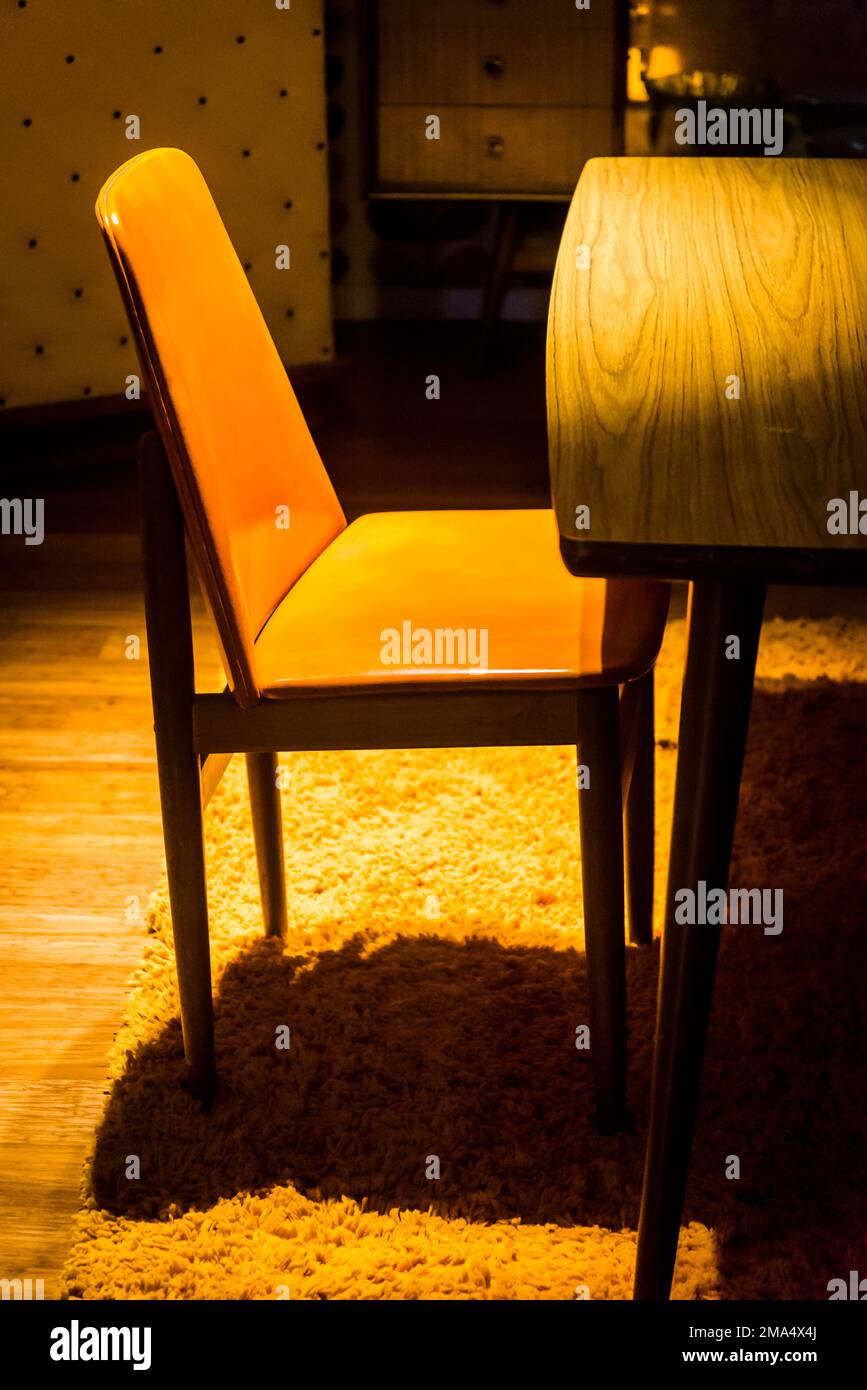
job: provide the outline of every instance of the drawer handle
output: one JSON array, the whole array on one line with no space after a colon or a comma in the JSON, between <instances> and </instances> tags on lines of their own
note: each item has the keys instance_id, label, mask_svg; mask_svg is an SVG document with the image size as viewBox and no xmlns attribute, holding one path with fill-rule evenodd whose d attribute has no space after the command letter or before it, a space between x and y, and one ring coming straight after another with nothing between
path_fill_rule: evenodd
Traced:
<instances>
[{"instance_id":1,"label":"drawer handle","mask_svg":"<svg viewBox=\"0 0 867 1390\"><path fill-rule=\"evenodd\" d=\"M491 135L487 137L487 152L490 157L494 158L498 158L502 157L505 151L505 139L500 135Z\"/></svg>"},{"instance_id":2,"label":"drawer handle","mask_svg":"<svg viewBox=\"0 0 867 1390\"><path fill-rule=\"evenodd\" d=\"M490 55L485 58L483 66L486 73L493 77L501 77L504 71L504 59L498 55Z\"/></svg>"}]
</instances>

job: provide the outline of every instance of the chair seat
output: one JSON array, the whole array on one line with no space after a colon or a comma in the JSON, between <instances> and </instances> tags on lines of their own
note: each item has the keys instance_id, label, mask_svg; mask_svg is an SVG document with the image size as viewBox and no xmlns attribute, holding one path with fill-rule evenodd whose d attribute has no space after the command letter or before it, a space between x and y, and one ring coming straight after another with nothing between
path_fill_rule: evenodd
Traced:
<instances>
[{"instance_id":1,"label":"chair seat","mask_svg":"<svg viewBox=\"0 0 867 1390\"><path fill-rule=\"evenodd\" d=\"M269 619L255 643L256 676L263 697L281 699L319 688L352 692L451 687L552 688L616 684L643 675L657 658L669 604L667 582L574 578L561 562L555 514L547 509L370 513L351 523L306 570Z\"/></svg>"}]
</instances>

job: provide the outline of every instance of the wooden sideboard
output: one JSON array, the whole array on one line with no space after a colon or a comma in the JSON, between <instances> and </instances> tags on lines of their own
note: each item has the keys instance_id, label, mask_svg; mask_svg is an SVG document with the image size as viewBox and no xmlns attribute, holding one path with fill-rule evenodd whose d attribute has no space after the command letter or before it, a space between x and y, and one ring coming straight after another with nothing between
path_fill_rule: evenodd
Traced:
<instances>
[{"instance_id":1,"label":"wooden sideboard","mask_svg":"<svg viewBox=\"0 0 867 1390\"><path fill-rule=\"evenodd\" d=\"M574 0L369 0L367 15L367 191L373 196L569 199L582 166L590 157L621 152L627 7L621 0L590 0L590 9L578 9Z\"/></svg>"}]
</instances>

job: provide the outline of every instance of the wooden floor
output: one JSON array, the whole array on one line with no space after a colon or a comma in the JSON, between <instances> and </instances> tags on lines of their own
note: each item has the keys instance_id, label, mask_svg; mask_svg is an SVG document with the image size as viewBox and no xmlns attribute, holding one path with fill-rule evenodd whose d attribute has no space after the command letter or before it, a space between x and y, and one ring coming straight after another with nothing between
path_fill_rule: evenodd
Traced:
<instances>
[{"instance_id":1,"label":"wooden floor","mask_svg":"<svg viewBox=\"0 0 867 1390\"><path fill-rule=\"evenodd\" d=\"M142 604L135 485L130 446L137 429L125 424L80 432L72 445L64 427L37 447L19 436L3 473L3 496L44 496L47 534L43 546L25 547L21 538L0 537L0 1278L43 1278L46 1298L54 1295L79 1192L81 1171L103 1101L105 1056L124 1009L127 979L140 957L145 905L163 864ZM426 334L423 363L404 343L380 343L347 375L352 389L317 436L349 513L391 506L546 505L544 395L537 343L491 377L465 373L455 343L440 352L446 386L441 413L433 415L421 389L432 347ZM779 591L768 600L771 613L863 611L863 596L829 591ZM221 670L201 603L193 603L200 688L219 688ZM127 638L141 638L140 659L127 659Z\"/></svg>"},{"instance_id":2,"label":"wooden floor","mask_svg":"<svg viewBox=\"0 0 867 1390\"><path fill-rule=\"evenodd\" d=\"M43 546L25 549L21 540L3 538L0 636L0 1176L0 1277L42 1278L47 1298L53 1295L78 1197L81 1168L103 1101L105 1056L122 1012L126 981L142 950L144 909L161 867L162 851L137 538L126 531L49 532ZM220 668L201 605L195 606L203 678L215 689ZM126 658L129 636L142 638L139 660Z\"/></svg>"}]
</instances>

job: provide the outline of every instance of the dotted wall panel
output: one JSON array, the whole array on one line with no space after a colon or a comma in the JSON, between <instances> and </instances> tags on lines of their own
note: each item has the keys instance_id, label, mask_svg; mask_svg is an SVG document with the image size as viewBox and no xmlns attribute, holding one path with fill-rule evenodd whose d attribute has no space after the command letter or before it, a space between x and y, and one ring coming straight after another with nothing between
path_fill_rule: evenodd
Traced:
<instances>
[{"instance_id":1,"label":"dotted wall panel","mask_svg":"<svg viewBox=\"0 0 867 1390\"><path fill-rule=\"evenodd\" d=\"M106 0L1 0L0 34L4 79L0 87L2 220L0 227L0 397L7 408L117 394L137 365L121 304L92 208L106 175L134 154L159 145L184 148L201 166L286 364L329 360L333 353L322 0L291 0L287 9L270 0L153 0L143 5ZM278 268L277 247L289 247L289 268Z\"/></svg>"}]
</instances>

